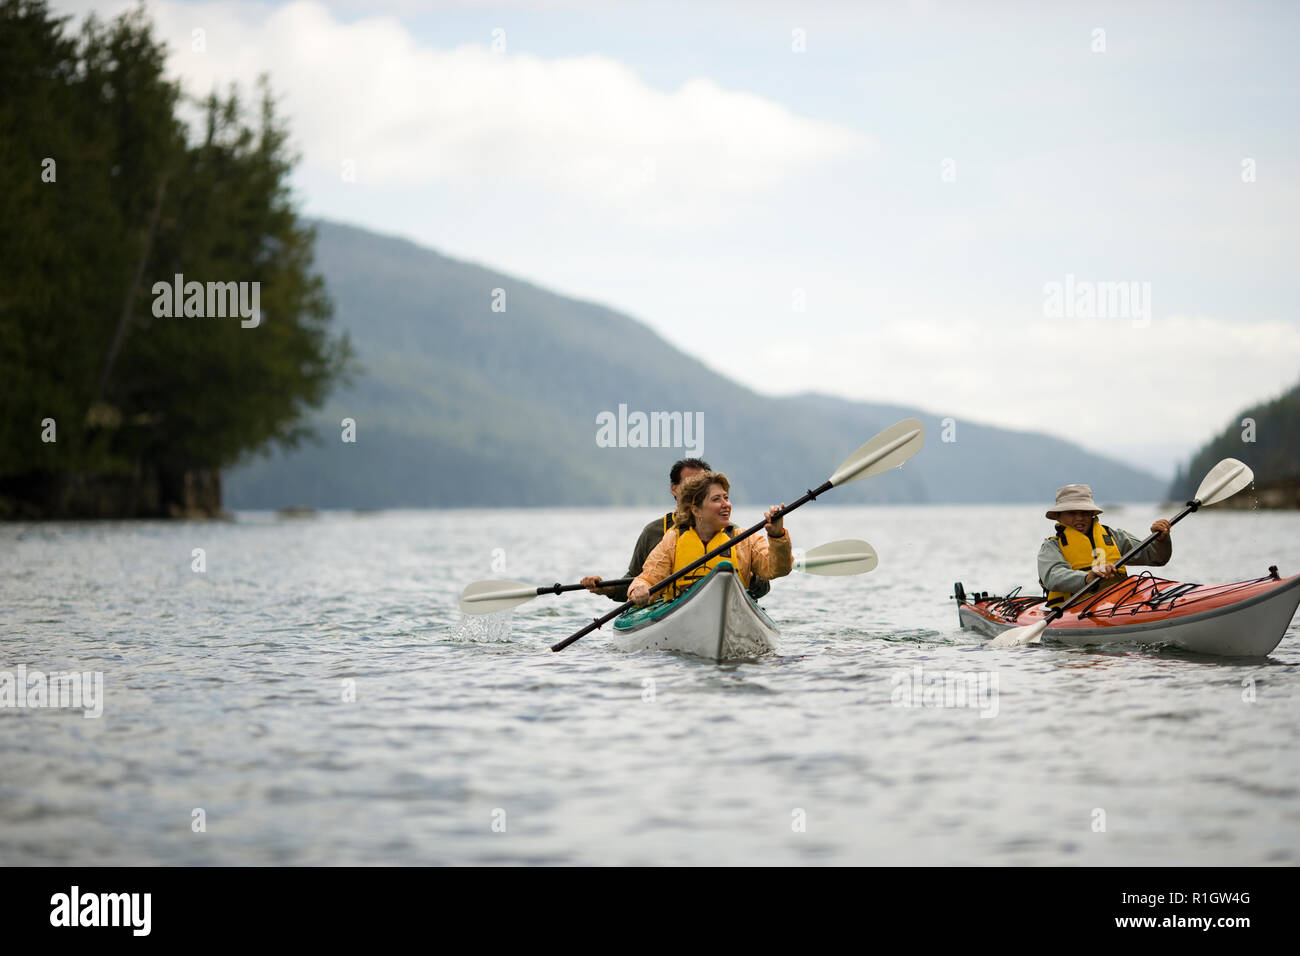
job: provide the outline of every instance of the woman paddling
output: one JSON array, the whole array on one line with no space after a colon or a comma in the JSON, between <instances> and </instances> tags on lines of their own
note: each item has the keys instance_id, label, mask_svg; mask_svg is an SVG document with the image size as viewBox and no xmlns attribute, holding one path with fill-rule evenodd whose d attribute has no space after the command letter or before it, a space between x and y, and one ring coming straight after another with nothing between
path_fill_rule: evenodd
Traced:
<instances>
[{"instance_id":1,"label":"woman paddling","mask_svg":"<svg viewBox=\"0 0 1300 956\"><path fill-rule=\"evenodd\" d=\"M709 471L692 477L683 484L674 518L674 525L649 555L639 576L628 587L628 599L640 605L649 603L651 587L723 544L738 532L730 523L729 481L723 473ZM767 510L766 537L756 534L739 542L666 588L662 595L670 601L706 576L721 562L728 561L740 576L742 584L748 586L751 576L756 574L769 579L788 575L794 566L789 535L784 531L781 518L772 521L772 514L782 505Z\"/></svg>"},{"instance_id":2,"label":"woman paddling","mask_svg":"<svg viewBox=\"0 0 1300 956\"><path fill-rule=\"evenodd\" d=\"M631 579L640 574L650 553L675 523L675 511L671 511L660 518L654 519L645 526L636 542L625 578ZM683 487L691 477L712 470L708 463L698 458L687 458L675 462L669 473L669 488L676 504ZM602 577L593 575L583 577L580 583L592 593L601 594L620 604L628 600L628 586L602 586ZM757 601L767 595L770 590L770 583L760 575L753 574L747 586L748 593Z\"/></svg>"}]
</instances>

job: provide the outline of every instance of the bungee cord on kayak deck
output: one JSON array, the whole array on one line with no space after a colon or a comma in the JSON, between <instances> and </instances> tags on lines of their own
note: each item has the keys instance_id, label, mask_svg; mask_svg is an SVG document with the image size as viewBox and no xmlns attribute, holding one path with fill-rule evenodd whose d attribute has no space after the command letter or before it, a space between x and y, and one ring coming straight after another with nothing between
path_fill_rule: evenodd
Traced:
<instances>
[{"instance_id":1,"label":"bungee cord on kayak deck","mask_svg":"<svg viewBox=\"0 0 1300 956\"><path fill-rule=\"evenodd\" d=\"M1168 610L1172 610L1177 600L1182 608L1250 588L1265 581L1276 580L1272 576L1208 587L1198 583L1176 582L1156 577L1150 572L1145 572L1121 582L1111 592L1104 592L1091 599L1077 612L1078 616L1112 616L1121 611L1136 613L1144 608L1159 610L1161 604L1168 602ZM1114 602L1108 610L1094 609L1127 588L1129 592ZM1170 588L1161 591L1160 584L1173 584ZM1149 593L1141 594L1143 586L1149 584ZM1190 595L1199 588L1202 593Z\"/></svg>"},{"instance_id":2,"label":"bungee cord on kayak deck","mask_svg":"<svg viewBox=\"0 0 1300 956\"><path fill-rule=\"evenodd\" d=\"M1270 580L1277 580L1275 575L1210 587L1191 582L1176 582L1157 577L1148 570L1126 578L1091 598L1074 613L1079 618L1111 617L1121 612L1134 614L1144 610L1171 610L1176 606L1181 608L1219 598ZM1028 610L1045 602L1045 597L1019 596L1019 586L1003 596L988 596L987 612L1013 623ZM1173 586L1162 590L1164 583ZM1191 594L1201 588L1203 593Z\"/></svg>"}]
</instances>

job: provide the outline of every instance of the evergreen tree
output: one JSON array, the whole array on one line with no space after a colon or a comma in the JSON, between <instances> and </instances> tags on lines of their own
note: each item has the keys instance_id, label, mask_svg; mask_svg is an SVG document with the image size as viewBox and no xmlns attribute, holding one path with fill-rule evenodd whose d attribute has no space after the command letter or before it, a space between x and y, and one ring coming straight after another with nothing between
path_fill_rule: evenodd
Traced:
<instances>
[{"instance_id":1,"label":"evergreen tree","mask_svg":"<svg viewBox=\"0 0 1300 956\"><path fill-rule=\"evenodd\" d=\"M329 333L331 306L312 267L313 233L299 225L287 188L294 162L265 77L259 85L259 114L249 123L237 90L206 99L202 135L191 136L178 115L182 92L164 73L166 53L141 7L105 24L90 16L75 39L43 0L0 0L0 161L11 186L0 195L0 271L0 514L164 512L181 500L187 476L217 471L270 444L293 445L303 437L302 415L320 404L351 362L350 343ZM185 316L182 302L172 302L173 315L155 315L155 283L172 284L177 273L187 282L220 283L221 291L257 289L261 313L256 327L243 327L238 313L224 318ZM95 501L95 488L125 481L136 491Z\"/></svg>"},{"instance_id":2,"label":"evergreen tree","mask_svg":"<svg viewBox=\"0 0 1300 956\"><path fill-rule=\"evenodd\" d=\"M1178 470L1168 493L1177 500L1189 499L1207 472L1223 458L1233 457L1252 467L1258 486L1266 487L1288 484L1293 487L1300 483L1300 383L1274 399L1239 412L1225 429L1194 454L1187 467Z\"/></svg>"}]
</instances>

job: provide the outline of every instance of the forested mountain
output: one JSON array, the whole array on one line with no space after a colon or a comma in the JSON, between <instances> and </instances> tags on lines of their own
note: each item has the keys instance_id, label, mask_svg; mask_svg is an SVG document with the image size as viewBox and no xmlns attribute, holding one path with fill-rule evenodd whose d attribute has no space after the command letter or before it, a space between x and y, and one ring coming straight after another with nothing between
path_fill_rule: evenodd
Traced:
<instances>
[{"instance_id":1,"label":"forested mountain","mask_svg":"<svg viewBox=\"0 0 1300 956\"><path fill-rule=\"evenodd\" d=\"M268 85L247 101L239 90L206 99L198 130L180 120L180 87L163 73L167 55L142 7L106 23L91 16L76 33L41 0L0 0L0 166L11 173L0 199L0 364L0 517L111 517L212 514L224 503L227 507L361 507L660 503L671 461L698 453L733 475L737 500L765 502L788 499L821 480L864 440L903 416L921 417L929 430L928 448L899 471L837 491L836 501L928 502L1043 501L1065 481L1089 480L1104 500L1152 498L1159 490L1154 477L1050 438L975 425L961 411L925 410L850 402L817 395L773 399L728 380L627 316L396 239L333 223L319 222L317 238L297 216L287 187L293 159ZM679 429L661 441L637 428L664 421ZM926 369L917 368L915 395L924 394ZM308 429L319 443L293 447ZM362 365L351 365L350 335Z\"/></svg>"},{"instance_id":2,"label":"forested mountain","mask_svg":"<svg viewBox=\"0 0 1300 956\"><path fill-rule=\"evenodd\" d=\"M1249 465L1255 474L1257 489L1264 493L1260 503L1293 507L1300 505L1300 404L1300 382L1274 400L1256 405L1233 416L1227 427L1194 455L1186 468L1180 468L1169 490L1169 496L1177 501L1189 498L1210 468L1224 457L1236 458ZM1239 496L1238 505L1243 506L1254 499L1248 496Z\"/></svg>"},{"instance_id":3,"label":"forested mountain","mask_svg":"<svg viewBox=\"0 0 1300 956\"><path fill-rule=\"evenodd\" d=\"M1088 480L1103 500L1151 500L1162 491L1156 478L1054 438L973 424L961 412L869 404L813 395L779 398L760 395L716 373L633 319L591 303L572 300L500 273L452 259L404 240L325 221L317 222L316 265L335 304L336 322L349 334L364 368L351 388L338 391L318 419L320 444L248 462L226 474L226 504L231 508L316 507L490 506L659 503L665 495L667 467L693 448L602 447L598 440L602 415L667 412L703 417L703 456L734 478L738 500L786 500L827 476L858 445L902 417L919 416L928 428L926 449L899 471L836 491L836 501L900 502L1050 501L1058 484ZM355 442L346 441L344 418L355 421ZM924 392L925 369L917 369L917 395ZM954 418L945 442L944 417Z\"/></svg>"}]
</instances>

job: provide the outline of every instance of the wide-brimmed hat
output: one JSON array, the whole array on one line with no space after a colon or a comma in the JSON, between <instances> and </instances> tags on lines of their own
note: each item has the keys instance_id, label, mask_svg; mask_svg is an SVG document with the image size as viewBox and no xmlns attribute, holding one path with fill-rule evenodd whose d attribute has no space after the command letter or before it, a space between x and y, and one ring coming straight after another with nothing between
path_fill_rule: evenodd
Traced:
<instances>
[{"instance_id":1,"label":"wide-brimmed hat","mask_svg":"<svg viewBox=\"0 0 1300 956\"><path fill-rule=\"evenodd\" d=\"M1103 510L1094 503L1090 486L1085 484L1071 484L1058 488L1055 505L1045 513L1048 519L1057 519L1062 511L1091 511L1099 515Z\"/></svg>"}]
</instances>

